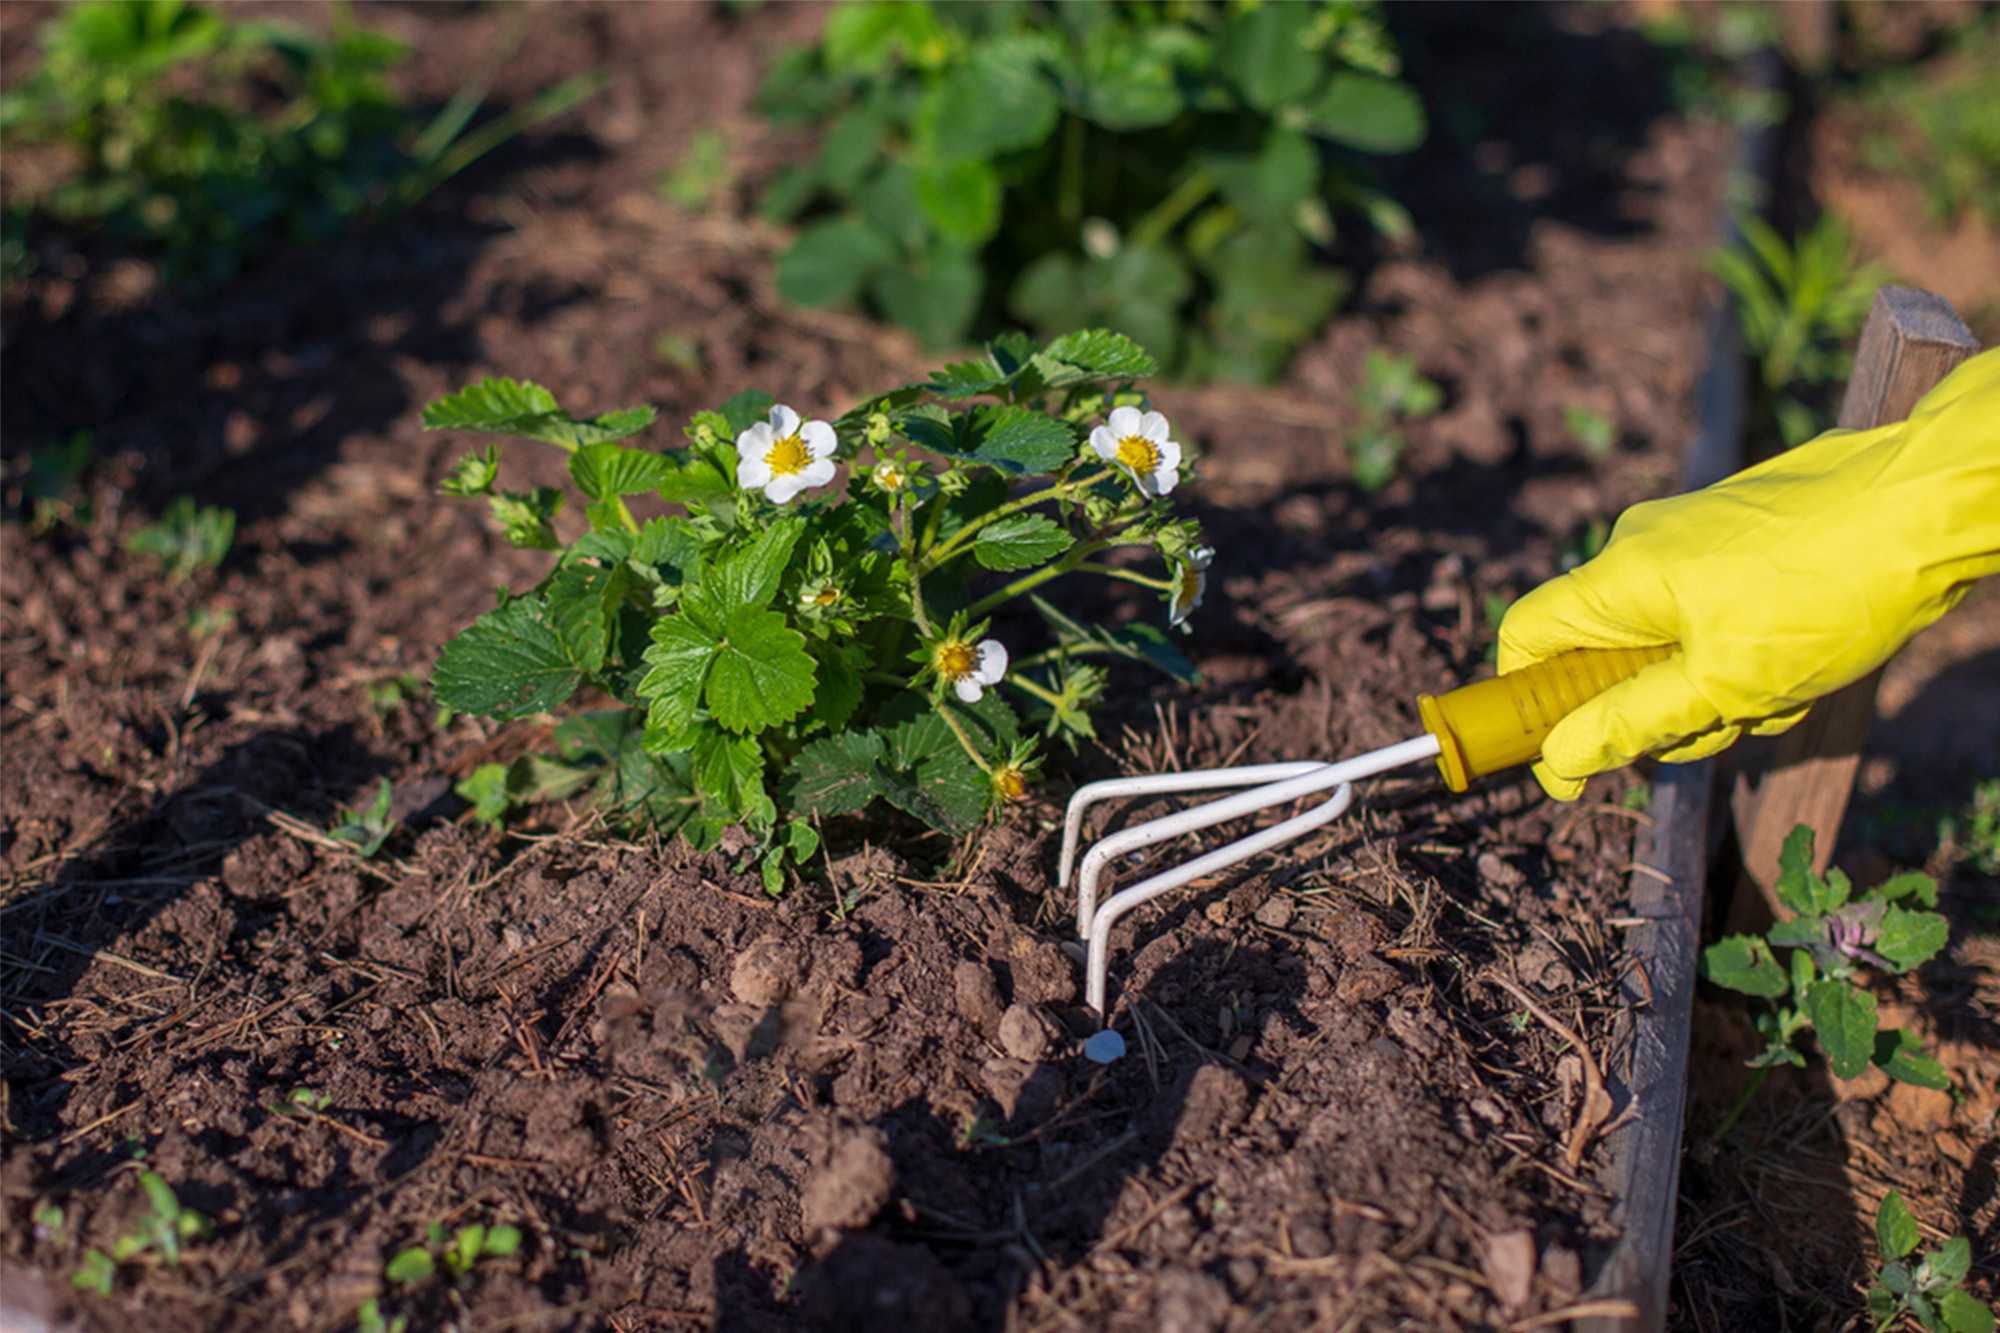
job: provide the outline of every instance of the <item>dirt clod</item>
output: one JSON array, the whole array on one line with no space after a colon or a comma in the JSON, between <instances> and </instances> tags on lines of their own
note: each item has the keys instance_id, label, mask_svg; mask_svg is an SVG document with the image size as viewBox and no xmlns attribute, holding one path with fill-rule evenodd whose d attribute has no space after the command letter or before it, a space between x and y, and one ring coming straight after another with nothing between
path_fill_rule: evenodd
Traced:
<instances>
[{"instance_id":1,"label":"dirt clod","mask_svg":"<svg viewBox=\"0 0 2000 1333\"><path fill-rule=\"evenodd\" d=\"M826 1163L814 1172L799 1196L803 1219L808 1229L857 1228L867 1225L889 1201L895 1186L895 1170L883 1133L873 1130L854 1130L840 1135Z\"/></svg>"}]
</instances>

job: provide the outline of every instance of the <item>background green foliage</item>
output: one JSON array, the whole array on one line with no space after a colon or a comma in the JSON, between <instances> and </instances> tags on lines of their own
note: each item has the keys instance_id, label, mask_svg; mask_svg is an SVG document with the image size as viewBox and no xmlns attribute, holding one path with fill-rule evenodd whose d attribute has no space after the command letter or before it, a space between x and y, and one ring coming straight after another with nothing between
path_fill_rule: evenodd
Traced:
<instances>
[{"instance_id":1,"label":"background green foliage","mask_svg":"<svg viewBox=\"0 0 2000 1333\"><path fill-rule=\"evenodd\" d=\"M1350 0L1291 3L902 3L850 0L832 11L820 46L791 53L777 64L763 89L762 109L778 123L826 126L819 156L775 180L763 203L770 216L809 219L778 268L780 292L804 306L853 301L941 346L986 323L1025 323L1047 336L1100 324L1135 338L1178 375L1270 379L1323 324L1345 292L1346 277L1319 260L1342 210L1358 210L1384 231L1408 232L1406 214L1371 186L1367 155L1408 151L1423 140L1426 120L1373 4Z\"/></svg>"},{"instance_id":2,"label":"background green foliage","mask_svg":"<svg viewBox=\"0 0 2000 1333\"><path fill-rule=\"evenodd\" d=\"M60 143L72 150L75 169L41 192L10 202L5 218L9 272L26 262L25 230L37 218L65 226L100 228L114 241L159 250L173 278L198 284L226 278L248 259L279 244L323 241L355 218L406 206L484 153L531 124L575 104L599 85L592 75L569 81L533 102L469 130L485 89L470 85L421 127L388 85L386 74L409 54L393 37L357 26L340 6L330 38L278 17L243 18L178 0L90 0L70 6L42 29L43 62L31 77L0 99L0 131L10 149L31 142Z\"/></svg>"},{"instance_id":3,"label":"background green foliage","mask_svg":"<svg viewBox=\"0 0 2000 1333\"><path fill-rule=\"evenodd\" d=\"M1716 250L1709 265L1733 295L1746 350L1758 371L1751 391L1749 430L1767 438L1751 442L1752 457L1772 445L1794 447L1833 425L1833 394L1852 368L1853 343L1865 321L1877 288L1890 278L1882 264L1861 264L1853 237L1837 217L1828 213L1789 241L1755 214L1738 217L1741 243Z\"/></svg>"},{"instance_id":4,"label":"background green foliage","mask_svg":"<svg viewBox=\"0 0 2000 1333\"><path fill-rule=\"evenodd\" d=\"M1920 186L1934 221L1951 225L1968 212L1977 213L1988 227L2000 227L2000 12L1989 8L1973 16L1949 36L1951 59L1945 69L1929 62L1919 71L1900 61L1864 73L1859 82L1855 104L1864 131L1860 143L1862 161L1871 169L1908 177Z\"/></svg>"}]
</instances>

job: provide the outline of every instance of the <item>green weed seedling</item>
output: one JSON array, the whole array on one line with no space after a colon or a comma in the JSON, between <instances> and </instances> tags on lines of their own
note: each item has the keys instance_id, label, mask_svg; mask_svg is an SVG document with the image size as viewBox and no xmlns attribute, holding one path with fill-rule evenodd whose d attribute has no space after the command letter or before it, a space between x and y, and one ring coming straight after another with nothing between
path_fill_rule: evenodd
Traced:
<instances>
[{"instance_id":1,"label":"green weed seedling","mask_svg":"<svg viewBox=\"0 0 2000 1333\"><path fill-rule=\"evenodd\" d=\"M1018 334L997 341L982 355L867 400L833 422L805 420L764 393L745 393L688 424L687 447L657 452L625 443L655 421L650 406L577 420L540 386L490 379L426 408L425 426L524 438L563 449L587 530L567 543L556 531L566 493L496 491L499 445L466 457L443 485L448 494L484 498L512 543L559 552L550 575L521 597L501 592L499 606L445 645L430 680L435 699L456 711L507 719L550 713L587 687L619 704L565 718L553 731L554 752L475 772L458 790L491 823L516 802L590 794L620 818L712 847L726 826L741 823L758 842L753 858L771 892L818 850L817 819L857 812L879 799L942 831L963 834L1024 789L1037 770L1040 740L1090 738L1089 714L1110 680L1097 661L1124 657L1191 680L1193 667L1161 628L1139 622L1110 628L1076 621L1039 594L1053 580L1078 572L1132 582L1160 596L1169 626L1182 626L1201 599L1211 553L1166 497L1189 472L1183 447L1131 386L1157 367L1136 343L1101 330L1039 343ZM989 632L993 612L1016 601L1045 624L1053 646L1023 655ZM1115 547L1150 549L1165 560L1162 575L1100 558ZM627 499L680 504L685 514L639 519Z\"/></svg>"},{"instance_id":2,"label":"green weed seedling","mask_svg":"<svg viewBox=\"0 0 2000 1333\"><path fill-rule=\"evenodd\" d=\"M1610 417L1582 406L1571 405L1564 408L1565 428L1573 439L1583 446L1589 457L1601 459L1609 455L1617 441L1617 427Z\"/></svg>"},{"instance_id":3,"label":"green weed seedling","mask_svg":"<svg viewBox=\"0 0 2000 1333\"><path fill-rule=\"evenodd\" d=\"M138 1177L151 1209L137 1231L118 1238L108 1256L94 1247L86 1250L79 1268L72 1276L72 1285L109 1296L121 1265L146 1262L154 1257L170 1266L178 1266L183 1243L207 1236L208 1222L202 1215L181 1205L173 1189L152 1171L142 1171Z\"/></svg>"},{"instance_id":4,"label":"green weed seedling","mask_svg":"<svg viewBox=\"0 0 2000 1333\"><path fill-rule=\"evenodd\" d=\"M1903 175L1921 186L1931 218L1940 225L1955 225L1968 211L1980 214L1987 227L2000 227L2000 20L1989 10L1964 21L1946 38L1954 53L1942 69L1928 62L1921 68L1899 59L1865 81L1858 104L1864 129L1860 140L1861 160L1870 170Z\"/></svg>"},{"instance_id":5,"label":"green weed seedling","mask_svg":"<svg viewBox=\"0 0 2000 1333\"><path fill-rule=\"evenodd\" d=\"M37 219L94 230L161 252L171 276L197 286L226 278L250 258L280 246L326 240L352 220L407 207L481 155L534 124L571 107L601 86L595 75L574 79L473 129L485 92L482 80L469 83L427 123L419 126L388 85L387 73L409 54L395 38L356 26L344 6L333 8L334 31L325 37L283 17L243 17L180 0L90 0L69 6L41 30L42 65L0 99L0 133L8 147L34 141L64 143L78 158L79 171L6 210L9 252L25 261L24 231ZM278 94L268 112L254 109L254 91Z\"/></svg>"},{"instance_id":6,"label":"green weed seedling","mask_svg":"<svg viewBox=\"0 0 2000 1333\"><path fill-rule=\"evenodd\" d=\"M449 1234L441 1223L432 1223L427 1230L426 1243L400 1251L386 1265L383 1276L392 1283L404 1284L427 1280L442 1268L447 1277L456 1278L470 1271L481 1259L510 1257L518 1252L523 1234L514 1226L469 1224Z\"/></svg>"},{"instance_id":7,"label":"green weed seedling","mask_svg":"<svg viewBox=\"0 0 2000 1333\"><path fill-rule=\"evenodd\" d=\"M1758 1015L1757 1024L1768 1045L1748 1062L1761 1071L1728 1123L1762 1081L1762 1071L1777 1064L1805 1065L1797 1040L1810 1027L1836 1077L1854 1079L1872 1062L1894 1079L1934 1089L1950 1087L1944 1067L1919 1051L1915 1035L1899 1030L1877 1030L1876 999L1854 982L1863 966L1891 975L1909 972L1937 954L1948 941L1948 925L1942 915L1901 905L1907 901L1926 908L1936 906L1936 882L1921 873L1899 874L1856 899L1846 876L1835 867L1822 877L1812 871L1814 832L1801 824L1788 836L1782 850L1776 892L1782 904L1798 915L1771 927L1765 936L1731 935L1703 952L1702 974L1721 986L1780 1002L1774 1010ZM1790 949L1789 968L1778 961L1773 947Z\"/></svg>"},{"instance_id":8,"label":"green weed seedling","mask_svg":"<svg viewBox=\"0 0 2000 1333\"><path fill-rule=\"evenodd\" d=\"M1900 1194L1892 1190L1885 1197L1877 1213L1876 1235L1882 1263L1865 1299L1877 1333L1883 1333L1906 1318L1915 1320L1928 1333L1992 1333L1997 1325L1993 1311L1961 1288L1972 1265L1970 1246L1965 1237L1954 1237L1936 1249L1924 1252L1914 1265L1908 1261L1920 1242L1920 1230Z\"/></svg>"},{"instance_id":9,"label":"green weed seedling","mask_svg":"<svg viewBox=\"0 0 2000 1333\"><path fill-rule=\"evenodd\" d=\"M372 859L401 824L390 816L394 788L388 778L378 779L375 796L367 807L356 810L340 808L335 825L328 830L328 836L348 846L363 860Z\"/></svg>"},{"instance_id":10,"label":"green weed seedling","mask_svg":"<svg viewBox=\"0 0 2000 1333\"><path fill-rule=\"evenodd\" d=\"M225 508L197 505L191 496L182 495L173 500L157 522L129 535L125 544L129 551L158 559L171 583L179 584L196 572L217 567L227 555L234 538L236 519L234 512Z\"/></svg>"},{"instance_id":11,"label":"green weed seedling","mask_svg":"<svg viewBox=\"0 0 2000 1333\"><path fill-rule=\"evenodd\" d=\"M1881 264L1861 265L1853 238L1836 216L1828 213L1789 243L1762 219L1746 213L1737 219L1744 246L1718 249L1708 263L1736 299L1738 319L1747 349L1758 365L1758 382L1752 408L1757 420L1770 422L1785 449L1803 442L1828 425L1814 410L1810 398L1823 386L1846 380L1852 362L1849 344L1860 331L1876 290L1890 275Z\"/></svg>"},{"instance_id":12,"label":"green weed seedling","mask_svg":"<svg viewBox=\"0 0 2000 1333\"><path fill-rule=\"evenodd\" d=\"M774 122L826 128L817 158L778 177L762 201L767 216L806 221L776 270L784 298L811 307L857 301L937 347L961 342L980 322L1023 321L1046 336L1106 324L1148 346L1175 374L1269 380L1323 326L1349 281L1320 259L1343 213L1398 237L1412 232L1407 214L1374 185L1371 158L1415 149L1427 132L1422 102L1398 77L1401 63L1376 4L1344 0L1275 4L971 5L849 0L830 12L820 45L781 58L766 81L759 106Z\"/></svg>"},{"instance_id":13,"label":"green weed seedling","mask_svg":"<svg viewBox=\"0 0 2000 1333\"><path fill-rule=\"evenodd\" d=\"M1367 354L1363 379L1356 389L1355 402L1361 413L1361 424L1345 441L1356 483L1371 494L1383 490L1396 475L1404 446L1401 425L1435 414L1443 403L1440 387L1420 374L1414 356L1391 354L1372 347Z\"/></svg>"}]
</instances>

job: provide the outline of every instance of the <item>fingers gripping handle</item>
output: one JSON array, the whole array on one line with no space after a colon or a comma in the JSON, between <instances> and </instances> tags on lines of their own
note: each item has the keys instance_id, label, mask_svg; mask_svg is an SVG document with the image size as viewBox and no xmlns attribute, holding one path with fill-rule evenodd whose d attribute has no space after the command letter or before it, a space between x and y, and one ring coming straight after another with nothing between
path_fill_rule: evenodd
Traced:
<instances>
[{"instance_id":1,"label":"fingers gripping handle","mask_svg":"<svg viewBox=\"0 0 2000 1333\"><path fill-rule=\"evenodd\" d=\"M1439 765L1449 788L1464 791L1471 779L1539 758L1543 741L1555 725L1585 701L1677 651L1676 646L1662 645L1635 649L1574 649L1514 672L1465 686L1441 696L1421 695L1418 701L1423 724L1440 741Z\"/></svg>"}]
</instances>

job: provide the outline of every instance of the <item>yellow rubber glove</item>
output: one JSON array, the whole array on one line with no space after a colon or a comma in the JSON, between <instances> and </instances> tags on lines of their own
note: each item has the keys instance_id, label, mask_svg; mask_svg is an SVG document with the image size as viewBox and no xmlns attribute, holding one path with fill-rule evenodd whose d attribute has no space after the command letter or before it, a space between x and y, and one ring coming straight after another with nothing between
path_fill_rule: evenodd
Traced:
<instances>
[{"instance_id":1,"label":"yellow rubber glove","mask_svg":"<svg viewBox=\"0 0 2000 1333\"><path fill-rule=\"evenodd\" d=\"M1507 673L1571 648L1678 644L1682 650L1586 702L1551 730L1534 771L1551 796L1575 800L1589 775L1621 766L1644 754L1682 762L1715 754L1745 732L1770 735L1799 722L1814 700L1868 674L1962 598L1974 580L2000 569L2000 349L1971 358L1921 400L1907 421L1868 431L1833 431L1703 490L1635 506L1620 517L1604 550L1588 563L1531 591L1510 609L1499 631L1498 668Z\"/></svg>"}]
</instances>

